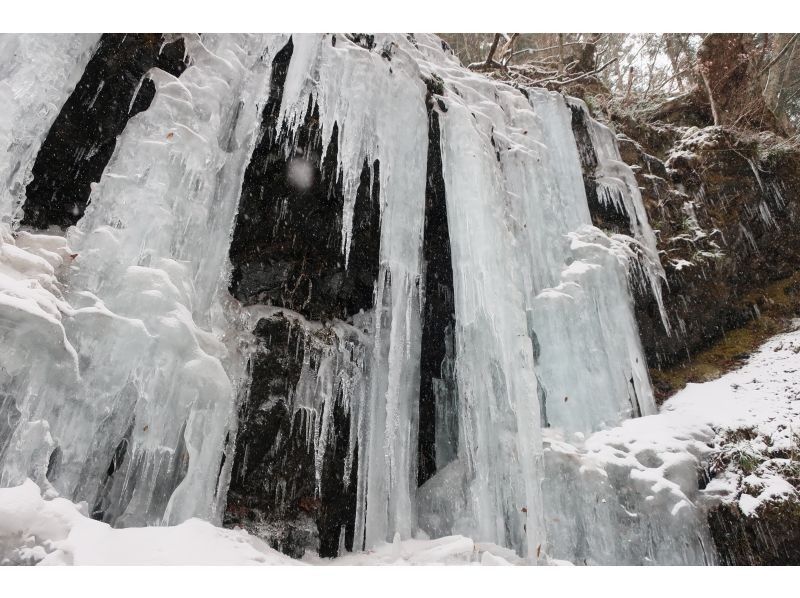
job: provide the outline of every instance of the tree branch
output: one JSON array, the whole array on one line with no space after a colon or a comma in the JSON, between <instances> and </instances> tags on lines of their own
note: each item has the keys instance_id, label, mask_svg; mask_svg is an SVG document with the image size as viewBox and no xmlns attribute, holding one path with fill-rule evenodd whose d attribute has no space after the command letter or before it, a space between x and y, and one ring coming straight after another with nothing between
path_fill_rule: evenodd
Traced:
<instances>
[{"instance_id":1,"label":"tree branch","mask_svg":"<svg viewBox=\"0 0 800 598\"><path fill-rule=\"evenodd\" d=\"M785 44L783 48L759 73L759 76L768 70L785 54L789 47L797 38L799 34L795 33L789 41Z\"/></svg>"},{"instance_id":2,"label":"tree branch","mask_svg":"<svg viewBox=\"0 0 800 598\"><path fill-rule=\"evenodd\" d=\"M571 79L561 81L555 80L558 78L548 78L533 82L534 84L549 83L553 83L559 85L564 85L569 84L598 73L602 71L610 65L619 59L615 57L598 68L580 75Z\"/></svg>"},{"instance_id":3,"label":"tree branch","mask_svg":"<svg viewBox=\"0 0 800 598\"><path fill-rule=\"evenodd\" d=\"M501 35L500 33L495 33L493 41L486 59L484 63L486 67L490 67L493 61L493 57L498 45Z\"/></svg>"}]
</instances>

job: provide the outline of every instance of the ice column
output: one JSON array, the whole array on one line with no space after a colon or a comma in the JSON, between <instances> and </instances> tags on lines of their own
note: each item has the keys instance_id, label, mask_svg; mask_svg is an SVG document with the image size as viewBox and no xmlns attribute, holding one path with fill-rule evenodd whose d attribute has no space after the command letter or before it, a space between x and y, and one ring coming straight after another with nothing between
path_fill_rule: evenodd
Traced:
<instances>
[{"instance_id":1,"label":"ice column","mask_svg":"<svg viewBox=\"0 0 800 598\"><path fill-rule=\"evenodd\" d=\"M356 194L364 161L380 163L381 215L380 269L376 288L372 356L367 404L360 409L359 508L356 525L356 539L365 538L367 547L392 538L396 532L408 538L416 528L415 502L416 482L416 416L419 381L420 315L419 297L421 245L424 211L427 123L424 101L424 87L416 61L406 52L395 52L390 63L378 53L330 36L295 35L294 50L283 93L281 115L291 123L300 123L311 98L318 105L325 146L338 123L338 158L345 191L342 238L342 251L347 261Z\"/></svg>"},{"instance_id":2,"label":"ice column","mask_svg":"<svg viewBox=\"0 0 800 598\"><path fill-rule=\"evenodd\" d=\"M476 80L473 86L456 85L448 96L447 110L442 119L442 154L453 262L456 320L456 363L462 431L459 452L465 466L467 507L473 521L456 522L456 530L468 532L478 539L511 547L534 558L544 545L540 484L543 472L537 382L534 367L534 347L527 326L529 266L522 243L528 226L521 217L523 204L529 196L520 193L525 183L519 179L526 176L542 150L534 128L536 119L524 96L509 87L480 85Z\"/></svg>"}]
</instances>

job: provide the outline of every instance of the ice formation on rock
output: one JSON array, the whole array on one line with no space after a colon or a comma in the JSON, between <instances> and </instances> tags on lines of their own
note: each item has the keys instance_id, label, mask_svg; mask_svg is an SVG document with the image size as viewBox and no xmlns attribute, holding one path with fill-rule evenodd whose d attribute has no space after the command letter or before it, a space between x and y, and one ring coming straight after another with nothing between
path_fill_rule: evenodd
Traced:
<instances>
[{"instance_id":1,"label":"ice formation on rock","mask_svg":"<svg viewBox=\"0 0 800 598\"><path fill-rule=\"evenodd\" d=\"M587 118L599 198L627 216L627 234L609 235L593 225L584 182L586 140L578 145L572 123L581 106L550 91L514 88L466 71L434 35L183 35L188 65L177 77L155 67L146 74L156 91L150 107L128 119L81 219L61 237L20 231L13 201L0 203L0 338L0 485L17 485L29 477L50 491L89 503L92 516L117 526L172 524L194 517L245 525L290 552L299 542L329 556L423 533L433 537L458 534L512 549L532 563L547 558L614 562L703 562L702 529L695 507L635 481L636 468L593 465L575 439L655 409L633 313L629 284L647 284L660 300L660 270L653 237L631 172L620 160L612 132ZM62 38L69 50L42 67L49 78L33 81L26 71L2 72L5 97L28 93L17 120L40 142L47 129L32 109L66 99L96 39ZM30 168L37 144L8 143L1 172ZM17 183L3 187L4 198L20 191ZM55 43L44 35L33 46Z\"/></svg>"},{"instance_id":2,"label":"ice formation on rock","mask_svg":"<svg viewBox=\"0 0 800 598\"><path fill-rule=\"evenodd\" d=\"M0 222L9 225L18 205L24 198L24 188L28 181L35 157L44 138L62 106L76 84L100 36L92 34L48 35L20 34L1 34L0 40L0 104L4 107L0 116L0 157Z\"/></svg>"}]
</instances>

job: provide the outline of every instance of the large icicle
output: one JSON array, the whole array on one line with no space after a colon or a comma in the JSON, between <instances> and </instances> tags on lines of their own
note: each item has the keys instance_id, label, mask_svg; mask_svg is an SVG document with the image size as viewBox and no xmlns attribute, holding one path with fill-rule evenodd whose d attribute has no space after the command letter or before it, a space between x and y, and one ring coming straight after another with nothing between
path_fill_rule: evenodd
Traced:
<instances>
[{"instance_id":1,"label":"large icicle","mask_svg":"<svg viewBox=\"0 0 800 598\"><path fill-rule=\"evenodd\" d=\"M391 61L346 39L328 36L294 35L294 53L284 89L281 115L290 122L300 123L311 96L317 104L326 147L337 123L339 165L343 178L345 201L342 223L342 250L346 263L349 256L355 198L364 162L379 161L382 215L380 261L374 320L374 344L370 399L364 407L360 439L359 484L361 512L357 519L356 538L365 538L367 546L390 539L397 533L409 538L416 527L415 504L416 472L416 402L419 384L420 308L419 292L422 230L424 211L427 118L424 105L425 87L415 60L405 52L394 52Z\"/></svg>"},{"instance_id":2,"label":"large icicle","mask_svg":"<svg viewBox=\"0 0 800 598\"><path fill-rule=\"evenodd\" d=\"M591 224L568 107L561 95L530 89L525 96L517 90L448 67L438 51L426 45L431 69L445 82L446 113L442 119L443 157L454 268L456 303L457 372L462 420L463 464L450 468L449 477L460 467L467 479L464 494L473 503L471 522L452 521L453 529L535 554L545 547L542 500L538 484L544 477L539 430L542 425L556 426L569 432L588 432L655 409L632 312L627 280L628 260L633 254L620 239L610 239ZM427 504L425 513L441 508ZM428 492L435 496L435 479Z\"/></svg>"},{"instance_id":3,"label":"large icicle","mask_svg":"<svg viewBox=\"0 0 800 598\"><path fill-rule=\"evenodd\" d=\"M663 267L659 258L655 235L649 223L639 187L632 169L622 161L615 134L610 128L591 118L588 108L584 102L575 98L569 98L568 102L573 111L579 111L586 126L592 153L596 164L593 175L599 201L627 217L629 232L637 242L638 256L631 268L633 281L638 284L650 287L643 290L652 294L659 308L662 323L667 334L671 334L671 327L666 314L662 296L662 285L665 278Z\"/></svg>"}]
</instances>

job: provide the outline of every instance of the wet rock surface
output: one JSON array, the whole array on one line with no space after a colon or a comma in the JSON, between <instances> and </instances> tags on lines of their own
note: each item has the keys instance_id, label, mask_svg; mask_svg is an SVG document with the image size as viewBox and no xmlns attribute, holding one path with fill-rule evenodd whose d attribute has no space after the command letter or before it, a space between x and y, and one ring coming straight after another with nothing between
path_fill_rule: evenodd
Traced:
<instances>
[{"instance_id":1,"label":"wet rock surface","mask_svg":"<svg viewBox=\"0 0 800 598\"><path fill-rule=\"evenodd\" d=\"M309 548L324 557L337 556L342 538L346 548L352 549L355 517L356 476L345 476L349 451L350 413L342 399L341 388L331 406L332 426L318 464L316 449L320 440L322 413L296 405L295 393L304 365L315 371L320 365L321 355L301 325L279 313L273 317L260 319L253 332L260 344L250 360L251 384L239 411L233 466L224 521L227 526L238 525L265 539L275 548L298 559ZM357 460L351 466L357 471Z\"/></svg>"},{"instance_id":2,"label":"wet rock surface","mask_svg":"<svg viewBox=\"0 0 800 598\"><path fill-rule=\"evenodd\" d=\"M650 123L615 115L611 123L616 129L622 160L633 168L652 227L657 235L659 256L666 273L664 300L672 334L666 332L654 297L635 288L637 323L651 372L690 362L694 356L721 340L727 333L751 323L772 302L765 290L769 285L794 276L800 263L800 152L775 135L738 132L721 127L688 127L658 122ZM585 114L573 108L573 126L584 172L585 187L594 225L611 232L630 234L628 223L614 205L599 202L593 175L597 162L584 122ZM655 389L660 400L676 389Z\"/></svg>"},{"instance_id":3,"label":"wet rock surface","mask_svg":"<svg viewBox=\"0 0 800 598\"><path fill-rule=\"evenodd\" d=\"M754 516L745 516L736 505L723 505L711 511L709 515L709 524L718 553L720 564L727 565L761 565L765 566L788 565L800 565L800 503L796 499L763 505Z\"/></svg>"},{"instance_id":4,"label":"wet rock surface","mask_svg":"<svg viewBox=\"0 0 800 598\"><path fill-rule=\"evenodd\" d=\"M792 276L800 263L800 201L800 152L776 150L720 128L686 129L663 162L630 139L620 141L623 159L638 166L636 173L653 228L659 231L659 248L667 276L667 289L664 296L669 318L675 330L672 335L665 335L652 299L637 296L637 321L650 368L668 367L691 359L693 355L717 342L727 333L759 317L765 299L752 296L773 282Z\"/></svg>"},{"instance_id":5,"label":"wet rock surface","mask_svg":"<svg viewBox=\"0 0 800 598\"><path fill-rule=\"evenodd\" d=\"M286 308L309 319L315 327L321 321L347 320L372 308L379 263L379 162L365 162L356 194L349 259L346 265L342 242L344 195L342 176L338 168L338 125L334 124L332 138L324 153L317 105L309 103L303 122L293 135L279 117L284 85L293 51L291 39L273 60L269 99L263 110L261 136L245 173L230 253L232 267L230 293L245 305L270 305ZM276 548L297 558L310 548L324 557L336 556L342 548L352 549L355 520L357 453L350 444L351 408L341 385L330 402L316 396L314 405L298 405L294 397L304 367L316 373L325 354L337 351L332 332L310 332L297 321L278 315L260 320L253 332L260 344L251 358L251 385L239 413L233 470L224 521L226 525L241 525L268 540ZM321 418L328 418L324 431Z\"/></svg>"},{"instance_id":6,"label":"wet rock surface","mask_svg":"<svg viewBox=\"0 0 800 598\"><path fill-rule=\"evenodd\" d=\"M104 34L83 75L53 124L36 158L32 171L33 179L27 186L22 225L40 229L56 226L65 228L76 223L84 213L91 190L91 184L99 180L114 151L116 140L130 118L147 109L155 95L155 85L144 76L152 68L158 68L178 77L186 68L184 43L181 37L170 43L159 34Z\"/></svg>"},{"instance_id":7,"label":"wet rock surface","mask_svg":"<svg viewBox=\"0 0 800 598\"><path fill-rule=\"evenodd\" d=\"M303 124L293 136L279 119L282 90L293 48L292 41L274 58L270 98L264 109L261 140L255 149L245 174L230 254L233 270L230 288L232 295L246 304L268 304L290 308L313 320L345 318L372 307L375 282L377 278L380 240L379 209L379 164L365 162L355 202L349 259L346 265L342 242L344 195L342 176L338 169L338 126L334 124L331 142L322 159L323 143L317 106L309 104Z\"/></svg>"},{"instance_id":8,"label":"wet rock surface","mask_svg":"<svg viewBox=\"0 0 800 598\"><path fill-rule=\"evenodd\" d=\"M430 105L429 110L429 134L423 255L425 262L425 300L422 324L418 453L418 486L422 484L456 456L458 438L457 431L457 396L454 368L455 354L454 343L455 313L453 287L453 273L441 157L439 115Z\"/></svg>"},{"instance_id":9,"label":"wet rock surface","mask_svg":"<svg viewBox=\"0 0 800 598\"><path fill-rule=\"evenodd\" d=\"M599 197L596 173L598 165L598 160L589 131L588 114L579 106L571 104L572 121L571 123L577 146L583 174L584 186L593 224L602 229L616 233L631 235L630 222L627 214L621 204L617 205L601 201Z\"/></svg>"}]
</instances>

